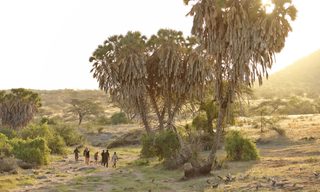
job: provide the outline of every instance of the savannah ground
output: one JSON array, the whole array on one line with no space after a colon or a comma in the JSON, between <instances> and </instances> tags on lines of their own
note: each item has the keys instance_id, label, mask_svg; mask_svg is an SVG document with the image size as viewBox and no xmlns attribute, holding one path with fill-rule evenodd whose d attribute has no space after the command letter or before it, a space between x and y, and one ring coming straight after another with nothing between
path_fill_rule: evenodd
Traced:
<instances>
[{"instance_id":1,"label":"savannah ground","mask_svg":"<svg viewBox=\"0 0 320 192\"><path fill-rule=\"evenodd\" d=\"M105 168L99 165L94 165L93 163L89 166L84 165L82 155L79 162L74 162L71 148L69 154L63 157L59 156L53 156L51 164L38 169L26 170L19 170L18 174L12 175L2 174L0 177L0 190L3 191L173 191L278 191L320 191L320 176L316 176L320 171L320 115L305 115L303 116L286 116L280 122L281 127L286 131L285 136L279 136L275 131L267 130L263 133L260 133L260 128L253 128L252 125L253 118L239 120L241 126L236 126L229 129L240 129L249 137L257 141L257 147L260 153L260 159L256 161L242 162L234 162L226 161L222 169L212 171L211 175L192 179L186 181L182 180L183 176L183 169L173 170L165 170L159 161L155 158L149 159L140 159L139 154L140 146L132 146L110 149L111 154L116 150L120 158L117 168ZM103 133L119 134L130 131L138 127L134 125L128 126L117 126L117 131L111 126L105 127ZM219 159L224 159L225 155L224 150L219 150ZM229 175L236 178L234 181L222 181ZM101 151L102 147L91 147L91 151Z\"/></svg>"}]
</instances>

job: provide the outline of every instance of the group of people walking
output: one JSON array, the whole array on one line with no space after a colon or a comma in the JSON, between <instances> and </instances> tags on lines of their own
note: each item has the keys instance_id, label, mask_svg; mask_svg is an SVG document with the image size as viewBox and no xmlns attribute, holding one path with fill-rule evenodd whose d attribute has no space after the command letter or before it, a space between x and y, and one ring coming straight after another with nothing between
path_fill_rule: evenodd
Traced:
<instances>
[{"instance_id":1,"label":"group of people walking","mask_svg":"<svg viewBox=\"0 0 320 192\"><path fill-rule=\"evenodd\" d=\"M101 155L101 165L105 167L108 167L110 158L110 155L108 150L103 150L100 155ZM88 147L86 147L83 152L83 156L85 157L85 164L88 165L90 164L90 151ZM118 162L118 157L115 151L111 157L112 167L116 168L117 160ZM80 160L79 159L79 155L80 151L79 151L78 147L74 150L75 160L76 161ZM98 164L99 156L99 152L96 152L94 155L95 164Z\"/></svg>"}]
</instances>

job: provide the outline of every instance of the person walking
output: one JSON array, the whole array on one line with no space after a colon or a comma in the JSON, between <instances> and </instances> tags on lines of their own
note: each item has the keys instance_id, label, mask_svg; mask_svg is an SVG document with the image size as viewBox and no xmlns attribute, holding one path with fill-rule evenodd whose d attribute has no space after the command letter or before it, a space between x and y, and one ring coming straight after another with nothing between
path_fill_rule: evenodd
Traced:
<instances>
[{"instance_id":1,"label":"person walking","mask_svg":"<svg viewBox=\"0 0 320 192\"><path fill-rule=\"evenodd\" d=\"M80 152L77 146L74 151L75 159L75 161L78 161L79 158L79 154Z\"/></svg>"},{"instance_id":2,"label":"person walking","mask_svg":"<svg viewBox=\"0 0 320 192\"><path fill-rule=\"evenodd\" d=\"M90 151L88 147L86 147L83 153L83 154L85 157L85 164L88 165L89 165L90 161Z\"/></svg>"},{"instance_id":3,"label":"person walking","mask_svg":"<svg viewBox=\"0 0 320 192\"><path fill-rule=\"evenodd\" d=\"M99 151L98 153L97 151L94 155L95 164L99 163L98 162Z\"/></svg>"},{"instance_id":4,"label":"person walking","mask_svg":"<svg viewBox=\"0 0 320 192\"><path fill-rule=\"evenodd\" d=\"M103 150L101 154L101 165L104 166L105 166L105 151Z\"/></svg>"},{"instance_id":5,"label":"person walking","mask_svg":"<svg viewBox=\"0 0 320 192\"><path fill-rule=\"evenodd\" d=\"M118 160L118 157L115 151L114 153L111 160L112 160L113 165L111 166L114 168L116 168L116 164Z\"/></svg>"},{"instance_id":6,"label":"person walking","mask_svg":"<svg viewBox=\"0 0 320 192\"><path fill-rule=\"evenodd\" d=\"M105 165L108 169L108 164L110 157L109 151L107 150L106 149L105 156Z\"/></svg>"}]
</instances>

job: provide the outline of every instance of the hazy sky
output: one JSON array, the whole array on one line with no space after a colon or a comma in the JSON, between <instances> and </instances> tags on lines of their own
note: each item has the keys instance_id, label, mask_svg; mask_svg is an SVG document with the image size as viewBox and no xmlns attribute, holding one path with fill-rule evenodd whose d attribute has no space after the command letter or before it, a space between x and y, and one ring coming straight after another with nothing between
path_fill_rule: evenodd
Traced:
<instances>
[{"instance_id":1,"label":"hazy sky","mask_svg":"<svg viewBox=\"0 0 320 192\"><path fill-rule=\"evenodd\" d=\"M62 89L66 88L79 89L97 89L98 85L90 73L91 65L88 60L95 48L108 37L115 34L124 34L129 30L133 31L137 30L148 36L155 33L161 28L170 28L183 31L186 36L190 34L192 23L192 17L185 17L189 8L183 5L183 0L64 0L0 0L0 89L5 89L21 87L36 89ZM320 28L318 24L320 17L320 0L293 0L298 10L298 17L293 26L293 31L287 40L286 46L278 57L273 69L277 70L320 48Z\"/></svg>"}]
</instances>

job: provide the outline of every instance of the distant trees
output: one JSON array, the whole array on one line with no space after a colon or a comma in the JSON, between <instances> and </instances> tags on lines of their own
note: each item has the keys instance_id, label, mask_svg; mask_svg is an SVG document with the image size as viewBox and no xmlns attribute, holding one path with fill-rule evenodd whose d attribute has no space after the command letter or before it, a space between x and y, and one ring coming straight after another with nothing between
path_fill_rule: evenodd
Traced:
<instances>
[{"instance_id":1,"label":"distant trees","mask_svg":"<svg viewBox=\"0 0 320 192\"><path fill-rule=\"evenodd\" d=\"M78 116L78 124L80 125L82 122L84 117L90 115L97 115L103 112L103 109L99 104L92 101L88 99L84 100L76 99L72 99L70 103L72 106L68 110Z\"/></svg>"},{"instance_id":2,"label":"distant trees","mask_svg":"<svg viewBox=\"0 0 320 192\"><path fill-rule=\"evenodd\" d=\"M36 113L41 105L41 100L38 94L29 90L23 89L22 87L18 89L12 89L8 92L2 91L0 93L0 118L3 126L7 126L13 129L17 129L25 127L33 118Z\"/></svg>"},{"instance_id":3,"label":"distant trees","mask_svg":"<svg viewBox=\"0 0 320 192\"><path fill-rule=\"evenodd\" d=\"M279 52L284 47L285 39L291 29L289 19L295 20L296 14L296 10L289 0L284 1L280 0L275 0L270 3L275 6L271 13L266 13L266 7L262 4L260 0L247 1L235 0L225 0L221 1L209 0L198 0L192 7L189 15L193 16L194 21L191 33L197 37L203 51L212 58L211 64L212 66L215 84L214 94L218 104L219 112L217 123L217 128L215 142L208 157L208 161L206 165L207 173L209 173L218 148L221 135L223 121L230 105L233 101L236 95L241 95L241 86L251 86L257 78L261 85L263 76L268 76L268 69L272 67L274 55ZM186 0L183 2L187 3L190 1Z\"/></svg>"}]
</instances>

